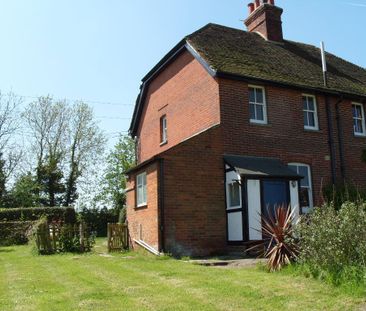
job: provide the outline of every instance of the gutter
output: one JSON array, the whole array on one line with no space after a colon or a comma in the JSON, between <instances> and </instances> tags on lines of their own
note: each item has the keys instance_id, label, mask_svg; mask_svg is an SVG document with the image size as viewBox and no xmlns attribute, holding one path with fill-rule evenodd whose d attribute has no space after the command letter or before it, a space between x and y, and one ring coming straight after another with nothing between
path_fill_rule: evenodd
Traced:
<instances>
[{"instance_id":1,"label":"gutter","mask_svg":"<svg viewBox=\"0 0 366 311\"><path fill-rule=\"evenodd\" d=\"M217 71L208 65L208 64L189 43L187 43L180 47L178 51L172 55L166 61L166 63L156 68L156 72L152 73L144 78L143 83L140 88L140 92L131 123L129 131L131 136L135 136L137 129L137 121L142 111L143 103L146 96L146 92L149 82L162 70L163 70L168 63L181 52L185 49L192 54L192 55L206 70L213 78L218 78L255 83L270 84L274 86L299 90L299 89L326 95L331 95L339 97L346 97L352 100L361 101L366 98L364 95L359 95L350 93L342 92L336 90L313 87L270 80L235 74L219 71Z\"/></svg>"},{"instance_id":2,"label":"gutter","mask_svg":"<svg viewBox=\"0 0 366 311\"><path fill-rule=\"evenodd\" d=\"M287 88L291 88L304 91L310 91L319 93L327 95L331 95L341 97L346 97L356 101L360 101L360 99L365 99L366 95L348 93L333 89L317 87L311 87L306 85L294 84L286 82L282 82L268 79L265 79L248 76L236 74L229 73L221 71L217 71L215 77L220 78L255 83L255 82L262 83L270 84L274 86L282 87Z\"/></svg>"}]
</instances>

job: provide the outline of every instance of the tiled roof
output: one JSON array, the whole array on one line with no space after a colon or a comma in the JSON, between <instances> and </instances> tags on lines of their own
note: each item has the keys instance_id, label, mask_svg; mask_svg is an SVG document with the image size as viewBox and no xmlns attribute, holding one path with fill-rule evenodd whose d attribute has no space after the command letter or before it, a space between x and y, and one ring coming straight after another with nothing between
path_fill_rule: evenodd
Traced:
<instances>
[{"instance_id":1,"label":"tiled roof","mask_svg":"<svg viewBox=\"0 0 366 311\"><path fill-rule=\"evenodd\" d=\"M241 78L249 80L257 80L302 88L306 90L313 89L331 93L339 93L356 97L366 98L366 69L344 60L330 53L326 53L328 73L328 87L324 86L320 49L314 46L286 40L280 43L266 41L258 34L214 24L209 24L183 39L143 78L140 95L138 96L129 131L132 136L136 134L145 99L146 91L150 80L170 63L185 48L189 49L214 76Z\"/></svg>"},{"instance_id":2,"label":"tiled roof","mask_svg":"<svg viewBox=\"0 0 366 311\"><path fill-rule=\"evenodd\" d=\"M188 42L215 71L251 78L288 84L304 87L320 89L324 88L320 48L309 45L285 40L282 44L266 41L258 34L214 24L209 24L186 38ZM326 56L328 71L328 90L338 91L343 93L366 96L366 70L327 52Z\"/></svg>"}]
</instances>

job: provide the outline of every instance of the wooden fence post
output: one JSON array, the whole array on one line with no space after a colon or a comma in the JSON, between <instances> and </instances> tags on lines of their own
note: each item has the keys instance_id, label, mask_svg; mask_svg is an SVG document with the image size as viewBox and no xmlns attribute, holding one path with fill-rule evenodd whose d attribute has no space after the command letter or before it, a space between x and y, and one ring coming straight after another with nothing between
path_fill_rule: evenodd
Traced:
<instances>
[{"instance_id":1,"label":"wooden fence post","mask_svg":"<svg viewBox=\"0 0 366 311\"><path fill-rule=\"evenodd\" d=\"M53 247L53 251L56 251L57 247L56 249L56 232L55 225L56 224L52 223L52 237Z\"/></svg>"},{"instance_id":2,"label":"wooden fence post","mask_svg":"<svg viewBox=\"0 0 366 311\"><path fill-rule=\"evenodd\" d=\"M84 242L84 224L82 221L79 226L79 230L80 244L80 251L83 252L84 252L85 247Z\"/></svg>"}]
</instances>

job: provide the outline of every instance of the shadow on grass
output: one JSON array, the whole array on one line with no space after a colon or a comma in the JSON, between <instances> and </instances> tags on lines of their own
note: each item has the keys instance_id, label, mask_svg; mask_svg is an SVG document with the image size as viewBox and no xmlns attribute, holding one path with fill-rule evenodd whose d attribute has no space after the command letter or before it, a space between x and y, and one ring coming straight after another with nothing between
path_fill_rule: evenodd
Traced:
<instances>
[{"instance_id":1,"label":"shadow on grass","mask_svg":"<svg viewBox=\"0 0 366 311\"><path fill-rule=\"evenodd\" d=\"M4 249L0 247L0 253L8 253L16 251L15 250L11 248L11 249L8 248Z\"/></svg>"}]
</instances>

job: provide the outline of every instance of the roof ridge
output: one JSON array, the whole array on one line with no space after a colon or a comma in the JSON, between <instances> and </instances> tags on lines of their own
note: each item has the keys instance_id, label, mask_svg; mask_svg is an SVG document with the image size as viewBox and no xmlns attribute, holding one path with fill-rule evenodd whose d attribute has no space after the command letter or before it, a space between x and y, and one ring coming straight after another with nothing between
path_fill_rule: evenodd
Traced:
<instances>
[{"instance_id":1,"label":"roof ridge","mask_svg":"<svg viewBox=\"0 0 366 311\"><path fill-rule=\"evenodd\" d=\"M198 33L199 33L208 28L213 26L214 27L221 28L225 28L230 30L241 31L248 34L250 32L248 32L244 30L240 30L242 29L227 26L215 23L209 23L194 32L184 37L187 39L190 39L188 38L192 37Z\"/></svg>"},{"instance_id":2,"label":"roof ridge","mask_svg":"<svg viewBox=\"0 0 366 311\"><path fill-rule=\"evenodd\" d=\"M358 68L363 71L366 71L366 68L347 60L346 59L335 54L331 52L327 51L325 51L326 55L333 57L336 59L347 63ZM283 40L286 42L301 45L308 47L314 48L320 52L321 51L320 47L317 46L312 44L302 42L291 40ZM319 57L321 57L320 55L319 53ZM362 82L361 80L360 82Z\"/></svg>"}]
</instances>

